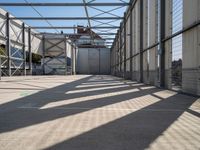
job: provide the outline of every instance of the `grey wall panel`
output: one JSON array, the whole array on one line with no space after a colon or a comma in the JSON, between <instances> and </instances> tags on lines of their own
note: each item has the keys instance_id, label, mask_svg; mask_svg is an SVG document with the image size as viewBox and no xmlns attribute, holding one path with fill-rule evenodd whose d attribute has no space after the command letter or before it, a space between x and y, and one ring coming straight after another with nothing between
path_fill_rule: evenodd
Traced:
<instances>
[{"instance_id":1,"label":"grey wall panel","mask_svg":"<svg viewBox=\"0 0 200 150\"><path fill-rule=\"evenodd\" d=\"M110 74L110 49L104 48L80 48L78 49L77 60L77 73L80 74Z\"/></svg>"},{"instance_id":2,"label":"grey wall panel","mask_svg":"<svg viewBox=\"0 0 200 150\"><path fill-rule=\"evenodd\" d=\"M89 73L92 74L100 74L100 56L99 58L100 54L99 56L100 52L100 49L88 49L88 55L89 61L88 59L89 63Z\"/></svg>"},{"instance_id":3,"label":"grey wall panel","mask_svg":"<svg viewBox=\"0 0 200 150\"><path fill-rule=\"evenodd\" d=\"M100 74L110 74L110 50L108 49L101 49L100 52Z\"/></svg>"},{"instance_id":4,"label":"grey wall panel","mask_svg":"<svg viewBox=\"0 0 200 150\"><path fill-rule=\"evenodd\" d=\"M88 63L89 65L88 60L88 49L78 49L77 60L77 73L84 74L89 74L89 66Z\"/></svg>"}]
</instances>

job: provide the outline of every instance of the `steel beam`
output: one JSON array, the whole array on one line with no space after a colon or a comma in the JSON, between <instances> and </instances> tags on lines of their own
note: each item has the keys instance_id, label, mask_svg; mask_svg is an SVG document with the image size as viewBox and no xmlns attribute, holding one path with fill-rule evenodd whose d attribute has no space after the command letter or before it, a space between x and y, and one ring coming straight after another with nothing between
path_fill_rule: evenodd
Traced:
<instances>
[{"instance_id":1,"label":"steel beam","mask_svg":"<svg viewBox=\"0 0 200 150\"><path fill-rule=\"evenodd\" d=\"M91 27L91 23L89 17L90 19L87 7L87 4L85 0L83 0L84 7L87 19L89 27L90 29Z\"/></svg>"},{"instance_id":2,"label":"steel beam","mask_svg":"<svg viewBox=\"0 0 200 150\"><path fill-rule=\"evenodd\" d=\"M46 26L33 26L29 28L34 29L76 29L80 27L74 27L70 26L72 27L68 26L52 26L54 27ZM97 27L99 26L95 27L96 26L92 27L91 25L91 29L116 29L120 28L117 26L106 26L108 27L104 26L101 26ZM82 27L86 29L87 28L89 27Z\"/></svg>"},{"instance_id":3,"label":"steel beam","mask_svg":"<svg viewBox=\"0 0 200 150\"><path fill-rule=\"evenodd\" d=\"M24 61L23 59L23 65L24 75L26 75L26 57L25 44L25 25L26 24L22 23L22 40L23 46L22 47L23 53L23 57Z\"/></svg>"},{"instance_id":4,"label":"steel beam","mask_svg":"<svg viewBox=\"0 0 200 150\"><path fill-rule=\"evenodd\" d=\"M9 13L6 13L6 43L7 57L7 72L8 76L11 76L11 46L10 43L11 45L10 40L10 21L9 17L10 17Z\"/></svg>"},{"instance_id":5,"label":"steel beam","mask_svg":"<svg viewBox=\"0 0 200 150\"><path fill-rule=\"evenodd\" d=\"M51 39L45 39L45 43L46 42L52 45L53 45L57 48L61 50L63 50L63 48L58 45L56 45L52 42L50 41ZM62 40L60 38L56 40ZM49 50L48 49L50 48L47 48L48 52ZM52 39L54 40L55 40L57 39ZM53 51L51 50L50 50L51 52ZM46 50L46 45L45 48ZM64 43L64 40L63 41ZM60 43L59 42L59 44L60 44Z\"/></svg>"},{"instance_id":6,"label":"steel beam","mask_svg":"<svg viewBox=\"0 0 200 150\"><path fill-rule=\"evenodd\" d=\"M58 45L66 40L67 39L62 39L62 40L57 42L57 43L51 45L50 47L46 48L47 51L52 48L54 47L58 47L56 46Z\"/></svg>"},{"instance_id":7,"label":"steel beam","mask_svg":"<svg viewBox=\"0 0 200 150\"><path fill-rule=\"evenodd\" d=\"M120 20L124 18L122 17L88 17L90 18L84 17L10 17L11 20L89 20L87 19L92 20Z\"/></svg>"},{"instance_id":8,"label":"steel beam","mask_svg":"<svg viewBox=\"0 0 200 150\"><path fill-rule=\"evenodd\" d=\"M67 34L68 33L62 35L68 36L79 35L79 36L86 35L90 35L88 34L73 34L71 33ZM102 35L116 35L116 33L97 33L95 34ZM35 33L34 35L38 35L45 34L47 33L41 33L43 32L39 33ZM57 35L59 35L58 33ZM114 39L113 37L112 39Z\"/></svg>"},{"instance_id":9,"label":"steel beam","mask_svg":"<svg viewBox=\"0 0 200 150\"><path fill-rule=\"evenodd\" d=\"M28 31L28 45L29 59L29 69L31 76L32 74L32 58L31 45L31 28L29 28Z\"/></svg>"},{"instance_id":10,"label":"steel beam","mask_svg":"<svg viewBox=\"0 0 200 150\"><path fill-rule=\"evenodd\" d=\"M88 18L90 18L89 15L87 7L86 3L87 5L86 0L83 0L84 6L85 11L88 23L90 30L92 25L91 26L91 22L90 19ZM92 44L94 44L94 39L91 29L90 31L90 35L92 39Z\"/></svg>"},{"instance_id":11,"label":"steel beam","mask_svg":"<svg viewBox=\"0 0 200 150\"><path fill-rule=\"evenodd\" d=\"M84 5L84 3L0 3L0 6L13 6L17 7L22 6L30 6L45 7L43 6L52 7L61 7L65 6L72 7L70 6L83 7ZM107 6L110 7L110 6L114 7L115 6L128 6L131 4L127 3L86 3L86 6L105 6L103 7Z\"/></svg>"},{"instance_id":12,"label":"steel beam","mask_svg":"<svg viewBox=\"0 0 200 150\"><path fill-rule=\"evenodd\" d=\"M140 0L140 53L139 51L140 55L140 82L143 82L143 0Z\"/></svg>"},{"instance_id":13,"label":"steel beam","mask_svg":"<svg viewBox=\"0 0 200 150\"><path fill-rule=\"evenodd\" d=\"M163 40L165 37L165 2L164 0L160 0L160 36L159 34L160 38L159 46L160 62L160 73L159 71L160 77L160 87L165 87L165 42L163 42Z\"/></svg>"}]
</instances>

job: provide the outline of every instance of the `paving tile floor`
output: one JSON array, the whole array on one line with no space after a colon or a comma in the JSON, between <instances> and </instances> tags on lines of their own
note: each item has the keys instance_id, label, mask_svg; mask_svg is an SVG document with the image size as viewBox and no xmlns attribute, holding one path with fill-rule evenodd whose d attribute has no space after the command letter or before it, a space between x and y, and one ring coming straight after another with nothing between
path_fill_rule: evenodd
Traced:
<instances>
[{"instance_id":1,"label":"paving tile floor","mask_svg":"<svg viewBox=\"0 0 200 150\"><path fill-rule=\"evenodd\" d=\"M181 94L169 90L159 89L153 86L149 86L139 83L111 76L105 76L99 75L95 76L85 75L78 75L76 76L35 76L3 78L0 82L0 150L30 150L51 149L60 150L58 149L69 150L143 150L141 149L164 150L200 150L200 98Z\"/></svg>"}]
</instances>

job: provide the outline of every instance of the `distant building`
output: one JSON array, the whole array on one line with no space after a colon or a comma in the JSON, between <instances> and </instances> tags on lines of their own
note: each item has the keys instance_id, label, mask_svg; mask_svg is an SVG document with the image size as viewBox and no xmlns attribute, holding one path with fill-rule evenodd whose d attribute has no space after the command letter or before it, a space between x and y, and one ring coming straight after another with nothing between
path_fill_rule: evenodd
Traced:
<instances>
[{"instance_id":1,"label":"distant building","mask_svg":"<svg viewBox=\"0 0 200 150\"><path fill-rule=\"evenodd\" d=\"M70 39L75 43L78 49L77 48L76 54L77 58L76 62L76 72L79 74L110 74L110 49L106 47L105 42L105 40L88 27L78 26L76 34L72 35L70 35Z\"/></svg>"},{"instance_id":2,"label":"distant building","mask_svg":"<svg viewBox=\"0 0 200 150\"><path fill-rule=\"evenodd\" d=\"M77 31L77 33L73 35L70 36L70 38L74 41L78 48L106 48L105 44L105 40L93 31L88 27L78 26Z\"/></svg>"}]
</instances>

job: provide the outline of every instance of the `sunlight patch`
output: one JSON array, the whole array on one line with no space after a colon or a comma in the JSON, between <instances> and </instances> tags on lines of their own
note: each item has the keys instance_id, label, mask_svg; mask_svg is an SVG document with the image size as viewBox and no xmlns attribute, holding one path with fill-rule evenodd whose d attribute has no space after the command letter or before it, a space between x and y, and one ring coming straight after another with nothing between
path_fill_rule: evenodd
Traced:
<instances>
[{"instance_id":1,"label":"sunlight patch","mask_svg":"<svg viewBox=\"0 0 200 150\"><path fill-rule=\"evenodd\" d=\"M107 87L95 88L89 89L79 90L75 90L66 92L66 94L79 93L89 92L103 90L111 89L115 89L119 88L131 86L129 85L121 85L119 86ZM119 90L121 89L117 89Z\"/></svg>"},{"instance_id":2,"label":"sunlight patch","mask_svg":"<svg viewBox=\"0 0 200 150\"><path fill-rule=\"evenodd\" d=\"M196 149L196 150L200 149L200 118L187 112L185 112L178 118L177 118L175 122L171 123L171 125L156 139L151 143L147 149L150 150L159 149L163 149L163 148L167 150L172 149L182 149L180 150L187 149Z\"/></svg>"},{"instance_id":3,"label":"sunlight patch","mask_svg":"<svg viewBox=\"0 0 200 150\"><path fill-rule=\"evenodd\" d=\"M162 91L161 91L153 93L155 95L165 99L175 95L178 93L173 91L168 90L164 90Z\"/></svg>"},{"instance_id":4,"label":"sunlight patch","mask_svg":"<svg viewBox=\"0 0 200 150\"><path fill-rule=\"evenodd\" d=\"M55 115L59 115L55 118L50 119L52 120L47 120L41 123L34 124L11 131L0 134L0 144L6 140L13 141L10 144L17 146L23 143L27 143L31 147L37 147L37 149L44 149L73 138L101 127L104 125L108 124L122 118L139 110L143 110L146 107L155 103L159 101L160 99L151 95L142 96L130 99L126 99L126 98L122 101L96 108L88 108L88 110L82 110L84 109L79 110L79 113L74 114L70 114L62 112L61 114L55 110ZM13 137L17 137L18 140L13 140ZM37 137L34 141L32 142L33 137ZM37 111L42 111L41 109ZM19 139L24 139L20 141Z\"/></svg>"},{"instance_id":5,"label":"sunlight patch","mask_svg":"<svg viewBox=\"0 0 200 150\"><path fill-rule=\"evenodd\" d=\"M66 105L76 103L85 101L96 100L109 97L114 96L119 96L119 95L131 93L139 91L138 89L128 89L130 90L125 90L109 93L102 94L89 96L80 97L76 98L70 99L54 102L49 103L46 105L45 105L39 109L47 109L49 108L60 107L58 106L62 107L62 106L64 107Z\"/></svg>"}]
</instances>

